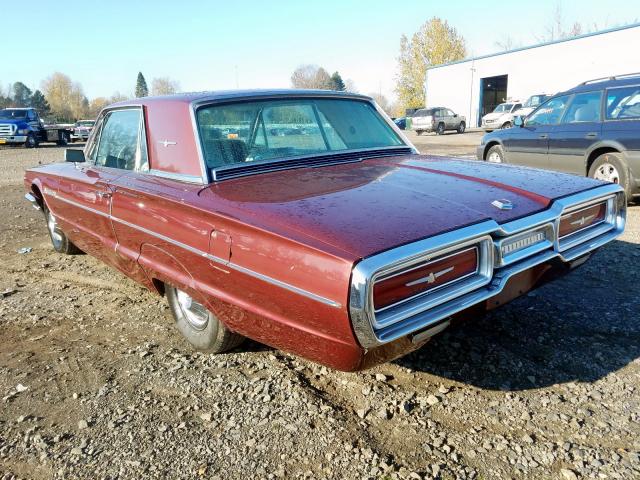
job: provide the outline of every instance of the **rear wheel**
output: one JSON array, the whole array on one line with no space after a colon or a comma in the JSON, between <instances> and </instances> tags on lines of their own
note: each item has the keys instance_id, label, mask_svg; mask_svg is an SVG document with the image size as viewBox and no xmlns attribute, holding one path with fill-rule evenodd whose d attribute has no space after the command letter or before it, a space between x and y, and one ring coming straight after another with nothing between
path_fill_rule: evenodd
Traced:
<instances>
[{"instance_id":1,"label":"rear wheel","mask_svg":"<svg viewBox=\"0 0 640 480\"><path fill-rule=\"evenodd\" d=\"M457 130L457 131L459 134L463 134L465 132L466 126L465 122L461 122L458 127Z\"/></svg>"},{"instance_id":2,"label":"rear wheel","mask_svg":"<svg viewBox=\"0 0 640 480\"><path fill-rule=\"evenodd\" d=\"M26 140L24 144L25 148L36 148L38 145L38 141L34 133L29 133Z\"/></svg>"},{"instance_id":3,"label":"rear wheel","mask_svg":"<svg viewBox=\"0 0 640 480\"><path fill-rule=\"evenodd\" d=\"M43 210L47 225L47 229L51 240L52 245L55 251L59 253L71 255L82 253L78 247L70 241L58 225L56 218L50 211L45 204Z\"/></svg>"},{"instance_id":4,"label":"rear wheel","mask_svg":"<svg viewBox=\"0 0 640 480\"><path fill-rule=\"evenodd\" d=\"M418 136L422 135L423 131L421 130L416 130L416 133Z\"/></svg>"},{"instance_id":5,"label":"rear wheel","mask_svg":"<svg viewBox=\"0 0 640 480\"><path fill-rule=\"evenodd\" d=\"M166 285L166 293L169 305L175 320L177 328L191 345L198 350L214 353L221 353L232 349L244 342L244 337L230 330L211 312L185 292L174 287Z\"/></svg>"},{"instance_id":6,"label":"rear wheel","mask_svg":"<svg viewBox=\"0 0 640 480\"><path fill-rule=\"evenodd\" d=\"M443 135L445 132L445 127L444 123L439 123L437 127L436 132L437 135Z\"/></svg>"},{"instance_id":7,"label":"rear wheel","mask_svg":"<svg viewBox=\"0 0 640 480\"><path fill-rule=\"evenodd\" d=\"M486 157L486 161L492 163L504 163L504 151L501 145L494 145L488 150Z\"/></svg>"},{"instance_id":8,"label":"rear wheel","mask_svg":"<svg viewBox=\"0 0 640 480\"><path fill-rule=\"evenodd\" d=\"M588 173L591 178L618 184L624 189L628 199L631 199L631 192L630 177L628 167L623 159L621 154L617 152L608 152L597 157L591 166Z\"/></svg>"},{"instance_id":9,"label":"rear wheel","mask_svg":"<svg viewBox=\"0 0 640 480\"><path fill-rule=\"evenodd\" d=\"M59 146L67 146L70 141L70 137L68 133L64 132L60 132L58 141L55 143Z\"/></svg>"}]
</instances>

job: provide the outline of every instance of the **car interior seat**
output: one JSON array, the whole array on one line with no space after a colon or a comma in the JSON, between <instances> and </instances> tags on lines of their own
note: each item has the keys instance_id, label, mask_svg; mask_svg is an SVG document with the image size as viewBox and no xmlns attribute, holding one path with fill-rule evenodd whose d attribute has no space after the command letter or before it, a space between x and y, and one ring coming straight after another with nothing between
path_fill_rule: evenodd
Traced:
<instances>
[{"instance_id":1,"label":"car interior seat","mask_svg":"<svg viewBox=\"0 0 640 480\"><path fill-rule=\"evenodd\" d=\"M212 129L202 131L205 161L208 167L212 168L244 162L248 154L248 149L244 140L238 139L229 139L223 138L222 133L217 129Z\"/></svg>"}]
</instances>

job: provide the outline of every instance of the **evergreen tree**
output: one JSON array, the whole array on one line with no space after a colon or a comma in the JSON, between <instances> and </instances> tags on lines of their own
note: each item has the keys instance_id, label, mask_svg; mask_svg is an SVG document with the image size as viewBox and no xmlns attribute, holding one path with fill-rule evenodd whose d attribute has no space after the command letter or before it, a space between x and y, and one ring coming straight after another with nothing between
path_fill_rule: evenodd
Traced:
<instances>
[{"instance_id":1,"label":"evergreen tree","mask_svg":"<svg viewBox=\"0 0 640 480\"><path fill-rule=\"evenodd\" d=\"M333 73L331 77L331 81L333 85L332 89L335 90L340 91L344 91L346 90L346 86L340 74L337 71Z\"/></svg>"},{"instance_id":2,"label":"evergreen tree","mask_svg":"<svg viewBox=\"0 0 640 480\"><path fill-rule=\"evenodd\" d=\"M14 83L12 88L13 92L13 102L16 107L29 107L30 105L32 92L26 85L21 82Z\"/></svg>"},{"instance_id":3,"label":"evergreen tree","mask_svg":"<svg viewBox=\"0 0 640 480\"><path fill-rule=\"evenodd\" d=\"M46 116L50 114L50 106L44 95L40 90L36 90L31 97L30 102L31 106L36 109L41 116Z\"/></svg>"},{"instance_id":4,"label":"evergreen tree","mask_svg":"<svg viewBox=\"0 0 640 480\"><path fill-rule=\"evenodd\" d=\"M148 96L148 89L146 81L142 73L140 72L139 71L137 78L135 90L135 96L139 98Z\"/></svg>"}]
</instances>

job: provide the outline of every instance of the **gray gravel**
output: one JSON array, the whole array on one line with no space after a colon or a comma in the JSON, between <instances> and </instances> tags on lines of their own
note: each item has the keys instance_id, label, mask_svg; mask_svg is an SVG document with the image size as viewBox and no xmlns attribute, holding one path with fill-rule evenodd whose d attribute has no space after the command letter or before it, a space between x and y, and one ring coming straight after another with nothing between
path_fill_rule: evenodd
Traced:
<instances>
[{"instance_id":1,"label":"gray gravel","mask_svg":"<svg viewBox=\"0 0 640 480\"><path fill-rule=\"evenodd\" d=\"M194 478L463 479L623 479L640 478L640 297L640 206L630 208L628 230L621 239L603 249L583 268L475 321L448 330L419 351L400 360L357 374L336 372L250 341L235 352L214 357L192 352L173 327L166 303L89 256L62 257L50 250L42 217L22 200L21 173L26 166L61 158L61 148L30 150L0 149L0 204L0 432L0 479ZM25 246L33 251L18 255L17 251Z\"/></svg>"}]
</instances>

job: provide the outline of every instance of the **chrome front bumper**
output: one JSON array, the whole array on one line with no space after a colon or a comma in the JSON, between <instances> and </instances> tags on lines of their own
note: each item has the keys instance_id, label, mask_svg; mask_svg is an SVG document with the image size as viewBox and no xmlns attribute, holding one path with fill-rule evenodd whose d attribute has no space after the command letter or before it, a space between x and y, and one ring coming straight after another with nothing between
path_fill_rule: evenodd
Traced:
<instances>
[{"instance_id":1,"label":"chrome front bumper","mask_svg":"<svg viewBox=\"0 0 640 480\"><path fill-rule=\"evenodd\" d=\"M623 232L626 219L626 200L619 185L611 184L557 200L545 211L501 225L491 220L416 242L364 259L353 268L349 310L354 330L361 345L367 350L426 329L451 316L501 293L511 278L524 271L556 259L568 264L586 255L616 238ZM382 325L373 307L373 281L377 273L396 262L404 262L408 259L431 252L437 252L476 240L483 241L487 237L491 238L494 246L494 252L486 257L491 263L491 273L484 284L469 291L462 283L437 302L425 295L393 307L397 311L384 314L393 320ZM602 224L588 229L570 240L559 240L558 235L560 219L567 209L596 199L602 200L613 197L617 207L608 224ZM503 258L499 248L502 241L539 228L552 228L553 240L528 247L525 252L510 259Z\"/></svg>"},{"instance_id":2,"label":"chrome front bumper","mask_svg":"<svg viewBox=\"0 0 640 480\"><path fill-rule=\"evenodd\" d=\"M41 210L40 204L39 203L35 196L29 193L28 193L24 196L27 201L29 201L36 210Z\"/></svg>"}]
</instances>

